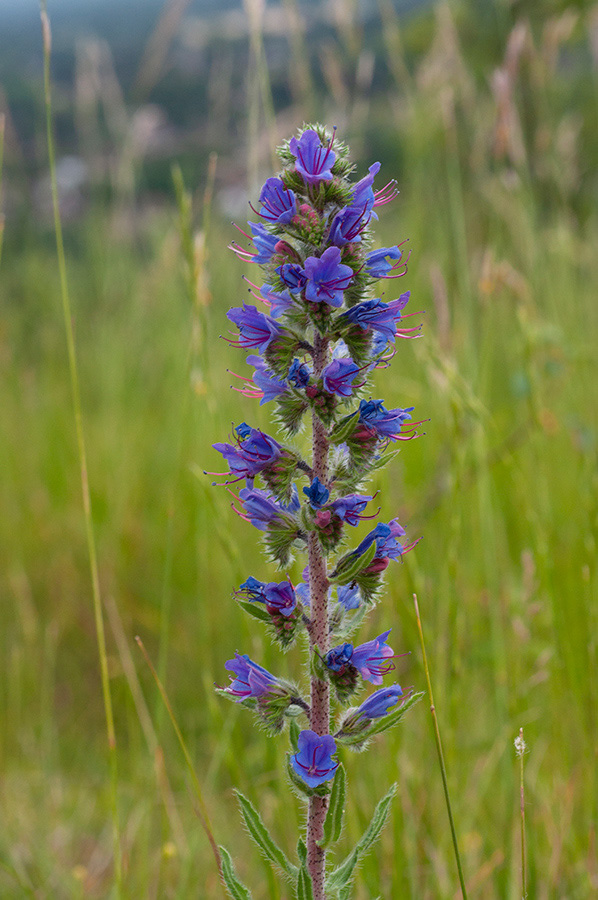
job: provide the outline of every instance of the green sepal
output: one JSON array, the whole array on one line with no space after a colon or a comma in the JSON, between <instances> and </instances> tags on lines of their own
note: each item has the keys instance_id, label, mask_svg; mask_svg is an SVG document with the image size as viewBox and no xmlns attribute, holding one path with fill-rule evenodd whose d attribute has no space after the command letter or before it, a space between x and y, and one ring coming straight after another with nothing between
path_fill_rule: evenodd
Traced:
<instances>
[{"instance_id":1,"label":"green sepal","mask_svg":"<svg viewBox=\"0 0 598 900\"><path fill-rule=\"evenodd\" d=\"M288 518L289 524L275 525L270 524L265 534L264 540L268 551L272 558L281 569L287 567L290 563L292 559L292 549L295 542L300 538L302 534L299 529L297 520Z\"/></svg>"},{"instance_id":2,"label":"green sepal","mask_svg":"<svg viewBox=\"0 0 598 900\"><path fill-rule=\"evenodd\" d=\"M219 850L221 855L222 873L222 878L229 893L233 900L252 900L252 896L249 890L239 881L234 870L232 859L226 848L220 845Z\"/></svg>"},{"instance_id":3,"label":"green sepal","mask_svg":"<svg viewBox=\"0 0 598 900\"><path fill-rule=\"evenodd\" d=\"M354 551L341 558L338 562L333 573L328 576L330 582L345 585L357 579L360 573L370 565L375 557L377 548L376 541L372 541L369 547L361 554L356 556Z\"/></svg>"},{"instance_id":4,"label":"green sepal","mask_svg":"<svg viewBox=\"0 0 598 900\"><path fill-rule=\"evenodd\" d=\"M346 795L346 778L344 768L341 764L336 771L330 796L329 805L324 825L324 830L323 839L317 843L322 848L326 848L339 839L341 835Z\"/></svg>"},{"instance_id":5,"label":"green sepal","mask_svg":"<svg viewBox=\"0 0 598 900\"><path fill-rule=\"evenodd\" d=\"M374 719L365 719L363 725L353 733L349 732L343 734L344 725L350 723L352 713L350 710L335 738L337 741L351 749L361 750L371 738L388 730L401 722L405 714L420 700L425 696L422 691L408 696L397 710L382 717Z\"/></svg>"},{"instance_id":6,"label":"green sepal","mask_svg":"<svg viewBox=\"0 0 598 900\"><path fill-rule=\"evenodd\" d=\"M394 783L388 792L376 806L372 819L366 830L347 858L330 874L326 881L326 891L338 893L345 889L349 884L358 861L367 853L378 839L387 821L390 805L398 787Z\"/></svg>"},{"instance_id":7,"label":"green sepal","mask_svg":"<svg viewBox=\"0 0 598 900\"><path fill-rule=\"evenodd\" d=\"M358 413L356 411L341 419L331 430L328 436L330 442L336 445L344 443L351 433L352 434L356 426Z\"/></svg>"},{"instance_id":8,"label":"green sepal","mask_svg":"<svg viewBox=\"0 0 598 900\"><path fill-rule=\"evenodd\" d=\"M289 737L291 748L294 752L298 752L298 740L300 732L301 731L297 722L295 718L292 718L289 722Z\"/></svg>"},{"instance_id":9,"label":"green sepal","mask_svg":"<svg viewBox=\"0 0 598 900\"><path fill-rule=\"evenodd\" d=\"M311 877L308 872L305 863L300 868L298 872L296 891L297 900L313 900L313 890Z\"/></svg>"},{"instance_id":10,"label":"green sepal","mask_svg":"<svg viewBox=\"0 0 598 900\"><path fill-rule=\"evenodd\" d=\"M301 339L292 332L285 329L269 343L263 355L269 369L279 378L285 378L294 357L301 345Z\"/></svg>"},{"instance_id":11,"label":"green sepal","mask_svg":"<svg viewBox=\"0 0 598 900\"><path fill-rule=\"evenodd\" d=\"M365 604L361 604L356 610L347 611L341 603L338 603L331 613L330 622L330 632L338 639L345 639L351 636L362 623L369 608Z\"/></svg>"},{"instance_id":12,"label":"green sepal","mask_svg":"<svg viewBox=\"0 0 598 900\"><path fill-rule=\"evenodd\" d=\"M289 879L293 880L297 878L298 870L297 866L290 862L284 853L273 840L259 813L248 799L239 791L235 789L235 793L239 802L242 815L250 835L259 848L265 858L282 870Z\"/></svg>"},{"instance_id":13,"label":"green sepal","mask_svg":"<svg viewBox=\"0 0 598 900\"><path fill-rule=\"evenodd\" d=\"M249 614L254 617L269 624L270 622L270 616L263 606L254 604L247 601L238 600L238 605Z\"/></svg>"}]
</instances>

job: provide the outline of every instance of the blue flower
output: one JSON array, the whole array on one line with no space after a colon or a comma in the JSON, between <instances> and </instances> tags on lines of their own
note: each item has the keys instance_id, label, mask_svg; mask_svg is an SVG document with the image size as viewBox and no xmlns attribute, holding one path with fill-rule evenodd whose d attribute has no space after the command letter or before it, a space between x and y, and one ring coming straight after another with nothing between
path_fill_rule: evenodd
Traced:
<instances>
[{"instance_id":1,"label":"blue flower","mask_svg":"<svg viewBox=\"0 0 598 900\"><path fill-rule=\"evenodd\" d=\"M314 303L325 302L331 306L336 307L342 306L343 300L343 293L349 285L353 277L353 270L340 262L341 257L340 248L333 246L326 249L321 257L308 257L305 262L304 272L307 279L305 290L305 298Z\"/></svg>"},{"instance_id":2,"label":"blue flower","mask_svg":"<svg viewBox=\"0 0 598 900\"><path fill-rule=\"evenodd\" d=\"M396 312L390 305L378 299L372 299L357 304L344 313L340 318L359 326L364 331L371 329L383 335L387 341L394 341L396 330Z\"/></svg>"},{"instance_id":3,"label":"blue flower","mask_svg":"<svg viewBox=\"0 0 598 900\"><path fill-rule=\"evenodd\" d=\"M372 500L371 496L352 494L335 500L331 505L331 507L339 518L351 526L355 526L364 518L361 514L365 509L368 503Z\"/></svg>"},{"instance_id":4,"label":"blue flower","mask_svg":"<svg viewBox=\"0 0 598 900\"><path fill-rule=\"evenodd\" d=\"M271 400L275 399L287 390L287 386L285 381L277 378L267 366L266 362L259 355L251 355L246 357L246 362L254 366L255 370L253 377L253 382L261 391L263 395L260 400L260 406Z\"/></svg>"},{"instance_id":5,"label":"blue flower","mask_svg":"<svg viewBox=\"0 0 598 900\"><path fill-rule=\"evenodd\" d=\"M362 703L351 717L353 719L369 719L380 718L387 714L389 709L397 703L403 692L399 685L395 684L378 690Z\"/></svg>"},{"instance_id":6,"label":"blue flower","mask_svg":"<svg viewBox=\"0 0 598 900\"><path fill-rule=\"evenodd\" d=\"M303 269L297 263L285 263L275 269L281 280L288 288L291 293L299 293L305 286L307 282L307 278Z\"/></svg>"},{"instance_id":7,"label":"blue flower","mask_svg":"<svg viewBox=\"0 0 598 900\"><path fill-rule=\"evenodd\" d=\"M353 654L353 645L350 643L345 643L335 648L331 649L326 655L325 659L325 663L328 668L333 671L338 672L345 668L351 661Z\"/></svg>"},{"instance_id":8,"label":"blue flower","mask_svg":"<svg viewBox=\"0 0 598 900\"><path fill-rule=\"evenodd\" d=\"M368 212L372 212L376 199L373 190L373 181L375 176L379 171L381 167L381 163L377 162L369 166L369 174L356 183L353 190L353 199L352 206L360 207L364 207ZM371 214L377 219L376 213Z\"/></svg>"},{"instance_id":9,"label":"blue flower","mask_svg":"<svg viewBox=\"0 0 598 900\"><path fill-rule=\"evenodd\" d=\"M294 192L286 187L280 178L272 177L266 180L258 199L262 205L259 214L270 222L281 224L289 224L296 213L296 198Z\"/></svg>"},{"instance_id":10,"label":"blue flower","mask_svg":"<svg viewBox=\"0 0 598 900\"><path fill-rule=\"evenodd\" d=\"M377 638L354 648L351 663L357 668L364 679L378 685L383 683L383 676L395 668L392 658L394 656L393 651L385 642L391 630L388 630Z\"/></svg>"},{"instance_id":11,"label":"blue flower","mask_svg":"<svg viewBox=\"0 0 598 900\"><path fill-rule=\"evenodd\" d=\"M297 601L295 591L290 581L285 581L281 583L268 583L265 587L264 591L266 606L269 613L279 613L286 617L290 616L296 607Z\"/></svg>"},{"instance_id":12,"label":"blue flower","mask_svg":"<svg viewBox=\"0 0 598 900\"><path fill-rule=\"evenodd\" d=\"M229 466L230 474L235 476L237 480L244 478L251 479L274 463L281 456L282 446L268 435L256 429L250 429L248 434L240 441L237 447L226 443L218 443L213 445L214 449L221 453Z\"/></svg>"},{"instance_id":13,"label":"blue flower","mask_svg":"<svg viewBox=\"0 0 598 900\"><path fill-rule=\"evenodd\" d=\"M303 493L308 497L310 505L314 510L318 510L328 501L330 494L329 490L320 482L318 477L315 477L309 488L304 486Z\"/></svg>"},{"instance_id":14,"label":"blue flower","mask_svg":"<svg viewBox=\"0 0 598 900\"><path fill-rule=\"evenodd\" d=\"M292 385L297 388L304 388L309 382L311 373L308 367L297 358L294 359L288 371L287 378Z\"/></svg>"},{"instance_id":15,"label":"blue flower","mask_svg":"<svg viewBox=\"0 0 598 900\"><path fill-rule=\"evenodd\" d=\"M335 394L341 397L348 397L352 395L353 391L353 385L351 383L358 374L360 369L352 360L340 358L336 358L324 368L322 373L324 390L331 394Z\"/></svg>"},{"instance_id":16,"label":"blue flower","mask_svg":"<svg viewBox=\"0 0 598 900\"><path fill-rule=\"evenodd\" d=\"M250 602L260 602L265 603L265 597L264 590L266 586L265 583L259 581L252 576L250 576L239 588L235 593L242 596Z\"/></svg>"},{"instance_id":17,"label":"blue flower","mask_svg":"<svg viewBox=\"0 0 598 900\"><path fill-rule=\"evenodd\" d=\"M285 526L294 525L295 521L288 516L289 506L285 507L281 504L276 503L268 492L261 490L244 488L239 493L239 497L243 505L245 517L258 529L265 531L271 526Z\"/></svg>"},{"instance_id":18,"label":"blue flower","mask_svg":"<svg viewBox=\"0 0 598 900\"><path fill-rule=\"evenodd\" d=\"M360 207L354 206L343 208L335 217L331 225L328 240L330 244L341 247L348 243L357 243L361 242L361 235L367 226L372 216L365 206Z\"/></svg>"},{"instance_id":19,"label":"blue flower","mask_svg":"<svg viewBox=\"0 0 598 900\"><path fill-rule=\"evenodd\" d=\"M349 585L339 586L337 588L337 597L338 601L347 611L359 608L361 601L361 596L358 584L353 586Z\"/></svg>"},{"instance_id":20,"label":"blue flower","mask_svg":"<svg viewBox=\"0 0 598 900\"><path fill-rule=\"evenodd\" d=\"M293 299L288 291L278 292L274 291L271 285L265 283L260 289L260 294L264 301L270 305L270 315L274 318L278 318L281 314L286 313L293 304Z\"/></svg>"},{"instance_id":21,"label":"blue flower","mask_svg":"<svg viewBox=\"0 0 598 900\"><path fill-rule=\"evenodd\" d=\"M332 179L331 167L335 164L336 155L331 148L332 140L326 148L322 143L317 133L312 129L305 130L299 140L292 138L289 145L290 152L296 157L296 169L309 184L317 184L321 181L328 181Z\"/></svg>"},{"instance_id":22,"label":"blue flower","mask_svg":"<svg viewBox=\"0 0 598 900\"><path fill-rule=\"evenodd\" d=\"M364 571L364 574L378 574L386 569L390 559L398 559L414 545L406 548L396 539L405 535L405 531L395 518L389 524L379 523L362 541L350 556L361 556L375 541L376 547L374 559Z\"/></svg>"},{"instance_id":23,"label":"blue flower","mask_svg":"<svg viewBox=\"0 0 598 900\"><path fill-rule=\"evenodd\" d=\"M304 730L299 734L298 743L298 752L291 757L291 764L295 772L309 787L314 788L333 777L339 764L331 758L336 751L336 743L330 735L320 736L310 730Z\"/></svg>"},{"instance_id":24,"label":"blue flower","mask_svg":"<svg viewBox=\"0 0 598 900\"><path fill-rule=\"evenodd\" d=\"M257 251L256 254L251 255L250 261L261 265L269 263L276 252L276 246L279 242L279 238L272 234L261 224L249 222L249 226L251 230L253 242Z\"/></svg>"},{"instance_id":25,"label":"blue flower","mask_svg":"<svg viewBox=\"0 0 598 900\"><path fill-rule=\"evenodd\" d=\"M239 308L232 308L227 314L228 319L238 326L240 334L239 339L236 343L244 349L256 348L262 353L266 350L272 340L281 333L279 326L272 318L258 311L254 306L244 304Z\"/></svg>"},{"instance_id":26,"label":"blue flower","mask_svg":"<svg viewBox=\"0 0 598 900\"><path fill-rule=\"evenodd\" d=\"M382 400L361 400L359 410L359 421L375 432L381 438L387 438L391 440L399 440L402 425L411 419L411 413L414 408L398 408L391 410L386 410Z\"/></svg>"},{"instance_id":27,"label":"blue flower","mask_svg":"<svg viewBox=\"0 0 598 900\"><path fill-rule=\"evenodd\" d=\"M402 254L397 245L396 247L382 248L370 252L366 254L365 268L368 274L374 278L384 278L394 267L387 260L387 258L398 261L402 258Z\"/></svg>"},{"instance_id":28,"label":"blue flower","mask_svg":"<svg viewBox=\"0 0 598 900\"><path fill-rule=\"evenodd\" d=\"M249 698L259 698L270 692L272 687L278 684L278 680L266 670L250 659L247 654L241 655L235 652L235 659L230 660L225 663L225 668L234 674L235 678L231 678L231 684L222 690L236 698L238 703Z\"/></svg>"}]
</instances>

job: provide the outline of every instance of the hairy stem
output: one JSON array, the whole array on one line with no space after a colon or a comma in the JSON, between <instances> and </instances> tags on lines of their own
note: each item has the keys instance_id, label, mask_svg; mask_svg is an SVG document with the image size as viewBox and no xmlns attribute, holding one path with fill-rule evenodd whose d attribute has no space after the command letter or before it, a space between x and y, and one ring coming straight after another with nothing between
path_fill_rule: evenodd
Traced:
<instances>
[{"instance_id":1,"label":"hairy stem","mask_svg":"<svg viewBox=\"0 0 598 900\"><path fill-rule=\"evenodd\" d=\"M326 561L316 531L308 534L308 555L312 626L310 636L311 645L317 645L320 653L325 654L328 649L328 585ZM323 829L328 803L328 797L311 797L309 803L307 837L307 863L312 882L314 900L324 900L325 852L316 843L323 838ZM311 682L311 705L310 728L319 735L330 734L330 703L328 682L313 676ZM325 426L314 412L312 418L313 474L324 484L328 484L328 443ZM318 377L326 364L328 352L328 341L316 333L314 344L314 374Z\"/></svg>"}]
</instances>

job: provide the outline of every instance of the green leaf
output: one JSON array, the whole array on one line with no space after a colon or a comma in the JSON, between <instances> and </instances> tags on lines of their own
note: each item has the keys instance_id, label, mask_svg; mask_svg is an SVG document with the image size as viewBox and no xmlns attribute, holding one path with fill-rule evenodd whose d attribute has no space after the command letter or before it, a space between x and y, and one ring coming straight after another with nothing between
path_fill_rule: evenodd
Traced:
<instances>
[{"instance_id":1,"label":"green leaf","mask_svg":"<svg viewBox=\"0 0 598 900\"><path fill-rule=\"evenodd\" d=\"M313 900L313 891L311 878L304 863L299 870L297 882L297 900Z\"/></svg>"},{"instance_id":2,"label":"green leaf","mask_svg":"<svg viewBox=\"0 0 598 900\"><path fill-rule=\"evenodd\" d=\"M237 601L239 606L249 614L258 619L270 623L271 617L264 608L245 601Z\"/></svg>"},{"instance_id":3,"label":"green leaf","mask_svg":"<svg viewBox=\"0 0 598 900\"><path fill-rule=\"evenodd\" d=\"M372 541L370 545L361 555L355 556L348 554L340 560L335 569L336 574L330 575L329 580L334 583L347 584L354 580L362 571L370 565L375 556L377 548L376 541Z\"/></svg>"},{"instance_id":4,"label":"green leaf","mask_svg":"<svg viewBox=\"0 0 598 900\"><path fill-rule=\"evenodd\" d=\"M340 444L345 442L347 437L354 431L357 423L356 413L352 413L339 421L332 429L329 435L330 442L334 444Z\"/></svg>"},{"instance_id":5,"label":"green leaf","mask_svg":"<svg viewBox=\"0 0 598 900\"><path fill-rule=\"evenodd\" d=\"M289 723L289 737L291 748L294 752L298 752L298 738L300 733L300 729L298 724L295 719L291 719Z\"/></svg>"},{"instance_id":6,"label":"green leaf","mask_svg":"<svg viewBox=\"0 0 598 900\"><path fill-rule=\"evenodd\" d=\"M235 873L231 857L227 850L222 845L219 848L221 854L222 868L222 875L227 889L233 900L252 900L252 896L250 892L238 879Z\"/></svg>"},{"instance_id":7,"label":"green leaf","mask_svg":"<svg viewBox=\"0 0 598 900\"><path fill-rule=\"evenodd\" d=\"M234 790L239 801L243 817L248 830L252 838L258 846L265 857L271 862L276 865L290 878L295 879L297 875L297 867L289 861L284 853L273 840L259 813L247 798L240 791Z\"/></svg>"},{"instance_id":8,"label":"green leaf","mask_svg":"<svg viewBox=\"0 0 598 900\"><path fill-rule=\"evenodd\" d=\"M388 792L376 806L372 819L368 827L352 851L346 858L331 874L326 883L326 889L332 892L344 890L350 882L356 865L360 858L368 852L379 837L387 819L391 802L396 792L396 784L393 784Z\"/></svg>"},{"instance_id":9,"label":"green leaf","mask_svg":"<svg viewBox=\"0 0 598 900\"><path fill-rule=\"evenodd\" d=\"M345 804L346 790L346 778L344 768L341 764L335 774L326 817L324 824L324 832L322 841L318 842L320 847L325 848L339 839L341 832Z\"/></svg>"},{"instance_id":10,"label":"green leaf","mask_svg":"<svg viewBox=\"0 0 598 900\"><path fill-rule=\"evenodd\" d=\"M338 896L338 900L350 900L352 887L350 883L343 888L339 892Z\"/></svg>"},{"instance_id":11,"label":"green leaf","mask_svg":"<svg viewBox=\"0 0 598 900\"><path fill-rule=\"evenodd\" d=\"M305 843L303 839L299 837L297 845L297 854L301 864L306 865L307 857L307 848Z\"/></svg>"}]
</instances>

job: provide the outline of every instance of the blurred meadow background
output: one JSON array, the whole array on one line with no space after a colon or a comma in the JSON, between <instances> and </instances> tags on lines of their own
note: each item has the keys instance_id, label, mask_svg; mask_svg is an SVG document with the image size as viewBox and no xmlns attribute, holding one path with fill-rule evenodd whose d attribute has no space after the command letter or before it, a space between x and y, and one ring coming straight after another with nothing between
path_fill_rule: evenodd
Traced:
<instances>
[{"instance_id":1,"label":"blurred meadow background","mask_svg":"<svg viewBox=\"0 0 598 900\"><path fill-rule=\"evenodd\" d=\"M413 0L244 0L49 1L57 166L116 737L117 789L125 897L139 898L221 897L214 860L197 816L190 779L167 713L134 637L139 633L164 682L199 776L217 839L231 850L256 900L287 897L241 826L233 785L247 793L290 854L305 813L288 792L284 767L287 738L264 739L247 712L215 697L212 684L226 682L224 663L238 648L277 673L300 676L297 653L282 656L236 606L231 593L249 574L270 581L275 571L259 556L259 535L233 515L228 494L201 473L223 465L211 445L244 419L267 428L270 413L230 391L231 371L247 375L243 354L218 339L227 329L226 311L247 297L241 274L260 278L226 249L274 165L273 147L307 121L332 124L352 147L359 178L374 159L399 183L400 198L380 213L378 246L409 239L409 271L398 287L412 290L411 310L425 310L423 338L401 344L391 370L377 377L388 406L415 406L417 418L430 418L425 438L404 446L391 471L377 478L384 521L397 514L411 537L425 536L414 552L389 570L386 594L367 626L372 635L392 626L402 686L425 687L411 593L418 592L468 892L471 898L521 898L518 761L512 741L524 727L528 897L576 900L598 896L598 808L596 543L598 538L597 413L598 269L598 6L560 0L430 3ZM0 592L0 897L101 898L115 897L111 781L76 438L53 227L44 116L42 39L36 4L0 3L3 243L0 264ZM356 899L460 897L428 707L424 701L366 755L345 755L350 797L343 851L353 844L389 784L398 780L398 794L384 838L357 873Z\"/></svg>"}]
</instances>

